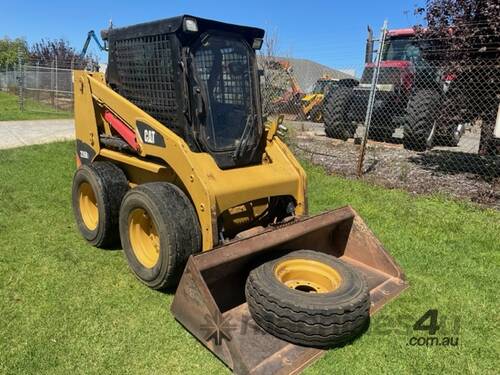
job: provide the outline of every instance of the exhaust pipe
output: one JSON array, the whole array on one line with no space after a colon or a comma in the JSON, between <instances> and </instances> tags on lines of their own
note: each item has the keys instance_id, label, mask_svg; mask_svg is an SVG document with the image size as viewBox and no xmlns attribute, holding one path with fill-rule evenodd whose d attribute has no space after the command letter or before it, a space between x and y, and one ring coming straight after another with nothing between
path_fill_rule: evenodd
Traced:
<instances>
[{"instance_id":1,"label":"exhaust pipe","mask_svg":"<svg viewBox=\"0 0 500 375\"><path fill-rule=\"evenodd\" d=\"M373 36L373 32L370 26L368 24L367 28L368 32L367 36L365 52L365 63L368 64L373 62L373 55L374 45Z\"/></svg>"}]
</instances>

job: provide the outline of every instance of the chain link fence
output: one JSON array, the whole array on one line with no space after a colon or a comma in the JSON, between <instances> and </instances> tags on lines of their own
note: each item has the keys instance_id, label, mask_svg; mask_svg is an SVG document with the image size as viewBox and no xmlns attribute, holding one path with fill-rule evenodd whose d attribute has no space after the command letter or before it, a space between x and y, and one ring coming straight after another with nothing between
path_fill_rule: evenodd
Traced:
<instances>
[{"instance_id":1,"label":"chain link fence","mask_svg":"<svg viewBox=\"0 0 500 375\"><path fill-rule=\"evenodd\" d=\"M70 116L73 111L73 93L72 68L62 68L58 65L58 61L55 60L51 62L42 64L38 62L25 62L11 67L7 67L0 71L0 91L5 92L1 100L7 105L12 105L16 103L20 111L31 113Z\"/></svg>"},{"instance_id":2,"label":"chain link fence","mask_svg":"<svg viewBox=\"0 0 500 375\"><path fill-rule=\"evenodd\" d=\"M500 62L496 59L482 59L455 67L423 58L426 40L415 40L408 30L386 31L371 45L367 44L366 57L347 55L347 49L312 45L308 47L311 55L321 49L324 59L332 61L328 67L313 60L262 55L258 59L262 70L261 81L262 104L264 115L269 118L284 115L286 124L290 128L292 147L304 157L334 173L350 177L357 177L393 188L400 188L417 193L442 193L500 208L500 146L493 133L500 100ZM72 114L73 106L73 89L71 62L46 62L42 64L31 61L0 72L0 90L10 94L23 110L46 113Z\"/></svg>"},{"instance_id":3,"label":"chain link fence","mask_svg":"<svg viewBox=\"0 0 500 375\"><path fill-rule=\"evenodd\" d=\"M356 67L346 68L340 59L337 67L326 67L311 61L278 57L261 57L260 64L263 71L262 84L263 111L270 117L283 114L292 134L292 146L315 164L323 165L330 172L347 176L358 177L393 188L400 188L417 193L442 193L500 208L500 142L493 134L500 101L500 62L496 59L481 59L457 66L425 58L425 45L430 41L414 39L411 29L385 32L367 52L366 61Z\"/></svg>"}]
</instances>

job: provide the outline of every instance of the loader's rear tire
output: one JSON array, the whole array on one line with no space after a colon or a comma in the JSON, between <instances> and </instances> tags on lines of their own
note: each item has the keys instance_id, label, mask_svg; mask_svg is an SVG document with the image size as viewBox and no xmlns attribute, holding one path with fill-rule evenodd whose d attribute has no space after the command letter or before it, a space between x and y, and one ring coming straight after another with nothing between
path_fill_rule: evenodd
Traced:
<instances>
[{"instance_id":1,"label":"loader's rear tire","mask_svg":"<svg viewBox=\"0 0 500 375\"><path fill-rule=\"evenodd\" d=\"M326 347L341 344L357 336L366 328L369 321L370 300L368 287L364 277L342 261L332 256L309 250L300 250L263 264L251 271L246 283L245 293L250 312L256 323L265 330L275 336L287 341L301 345L319 347Z\"/></svg>"},{"instance_id":2,"label":"loader's rear tire","mask_svg":"<svg viewBox=\"0 0 500 375\"><path fill-rule=\"evenodd\" d=\"M77 226L81 234L88 242L97 247L106 247L114 245L118 243L119 237L118 220L121 201L128 189L128 181L123 171L117 166L109 162L95 162L91 164L82 166L76 171L73 179L72 192L72 204Z\"/></svg>"},{"instance_id":3,"label":"loader's rear tire","mask_svg":"<svg viewBox=\"0 0 500 375\"><path fill-rule=\"evenodd\" d=\"M183 191L171 183L156 182L143 184L129 191L124 198L120 211L120 236L126 258L131 269L138 279L151 288L156 289L162 289L176 286L189 256L201 250L201 234L196 212L190 201Z\"/></svg>"}]
</instances>

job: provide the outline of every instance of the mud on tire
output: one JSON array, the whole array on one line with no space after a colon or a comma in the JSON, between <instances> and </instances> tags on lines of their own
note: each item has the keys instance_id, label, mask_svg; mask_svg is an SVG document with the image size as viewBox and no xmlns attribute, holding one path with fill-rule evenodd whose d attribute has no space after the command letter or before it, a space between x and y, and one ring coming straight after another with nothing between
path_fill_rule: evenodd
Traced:
<instances>
[{"instance_id":1,"label":"mud on tire","mask_svg":"<svg viewBox=\"0 0 500 375\"><path fill-rule=\"evenodd\" d=\"M327 347L341 344L352 339L361 333L368 326L370 302L368 286L364 277L342 261L332 256L309 250L299 250L285 256L263 264L251 271L246 283L245 293L250 313L257 324L271 334L284 340L301 345L317 347ZM275 273L277 267L285 261L297 259L318 262L334 269L340 276L340 282L335 290L322 293L309 293L289 287L279 280Z\"/></svg>"}]
</instances>

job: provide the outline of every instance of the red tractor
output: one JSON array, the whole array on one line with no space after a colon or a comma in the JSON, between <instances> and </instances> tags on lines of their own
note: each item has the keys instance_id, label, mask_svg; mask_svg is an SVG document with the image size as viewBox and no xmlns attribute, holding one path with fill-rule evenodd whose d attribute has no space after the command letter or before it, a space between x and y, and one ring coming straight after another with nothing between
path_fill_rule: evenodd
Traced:
<instances>
[{"instance_id":1,"label":"red tractor","mask_svg":"<svg viewBox=\"0 0 500 375\"><path fill-rule=\"evenodd\" d=\"M388 30L382 52L379 74L369 134L370 138L381 141L389 140L396 128L402 127L404 132L403 143L405 148L420 151L436 145L456 146L463 132L463 122L459 117L453 120L440 121L440 113L445 107L449 110L450 96L449 89L454 77L446 73L436 65L428 62L421 56L426 46L426 41L415 38L414 28ZM359 84L353 87L340 87L329 92L325 99L324 115L325 131L328 137L345 140L354 136L358 124L364 122L374 72L377 65L372 61L373 49L372 33L369 28L366 50L365 67Z\"/></svg>"}]
</instances>

